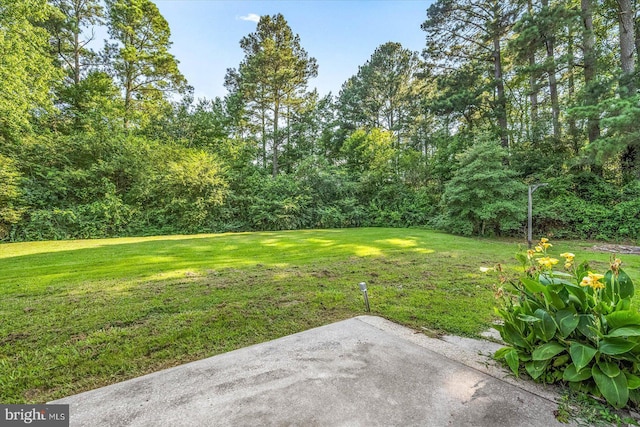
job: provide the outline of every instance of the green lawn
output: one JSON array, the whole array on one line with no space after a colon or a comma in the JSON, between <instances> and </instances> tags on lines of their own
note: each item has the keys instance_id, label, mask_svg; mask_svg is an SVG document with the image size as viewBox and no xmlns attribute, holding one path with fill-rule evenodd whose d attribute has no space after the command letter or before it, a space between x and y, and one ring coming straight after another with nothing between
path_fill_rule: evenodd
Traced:
<instances>
[{"instance_id":1,"label":"green lawn","mask_svg":"<svg viewBox=\"0 0 640 427\"><path fill-rule=\"evenodd\" d=\"M519 273L513 255L519 247L516 241L463 238L420 229L355 229L249 233L0 244L0 403L43 402L201 358L297 332L363 313L363 301L357 285L361 280L368 283L372 313L409 326L471 336L487 328L494 319L493 277L480 273L479 267L502 263L514 277ZM590 252L590 242L553 242L555 255L570 249L580 261L587 258L599 271L607 268L609 255ZM640 270L640 256L625 255L623 268L637 281Z\"/></svg>"}]
</instances>

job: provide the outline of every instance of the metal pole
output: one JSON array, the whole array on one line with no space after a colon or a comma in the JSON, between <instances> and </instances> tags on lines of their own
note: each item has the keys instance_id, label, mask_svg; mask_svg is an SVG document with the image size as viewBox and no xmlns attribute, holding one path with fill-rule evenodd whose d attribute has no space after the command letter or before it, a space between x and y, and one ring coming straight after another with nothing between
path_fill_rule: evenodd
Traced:
<instances>
[{"instance_id":1,"label":"metal pole","mask_svg":"<svg viewBox=\"0 0 640 427\"><path fill-rule=\"evenodd\" d=\"M528 188L528 217L527 236L528 248L531 249L532 245L532 194L533 192L531 184Z\"/></svg>"}]
</instances>

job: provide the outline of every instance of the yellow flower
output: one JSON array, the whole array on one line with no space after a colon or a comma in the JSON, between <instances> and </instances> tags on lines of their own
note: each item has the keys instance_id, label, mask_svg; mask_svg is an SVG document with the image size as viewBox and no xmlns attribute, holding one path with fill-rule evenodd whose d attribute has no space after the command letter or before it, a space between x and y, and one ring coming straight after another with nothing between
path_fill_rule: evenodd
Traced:
<instances>
[{"instance_id":1,"label":"yellow flower","mask_svg":"<svg viewBox=\"0 0 640 427\"><path fill-rule=\"evenodd\" d=\"M590 277L586 276L584 276L580 284L580 286L587 287L585 286L589 286L590 287L593 281Z\"/></svg>"},{"instance_id":2,"label":"yellow flower","mask_svg":"<svg viewBox=\"0 0 640 427\"><path fill-rule=\"evenodd\" d=\"M587 277L586 275L581 281L580 286L588 286L595 290L596 289L602 289L606 286L600 281L605 275L589 272Z\"/></svg>"},{"instance_id":3,"label":"yellow flower","mask_svg":"<svg viewBox=\"0 0 640 427\"><path fill-rule=\"evenodd\" d=\"M528 259L532 259L534 257L535 251L530 249L528 250L527 251L527 255Z\"/></svg>"},{"instance_id":4,"label":"yellow flower","mask_svg":"<svg viewBox=\"0 0 640 427\"><path fill-rule=\"evenodd\" d=\"M551 268L551 267L559 262L559 260L554 258L547 257L543 257L538 259L538 263L543 266L547 268Z\"/></svg>"},{"instance_id":5,"label":"yellow flower","mask_svg":"<svg viewBox=\"0 0 640 427\"><path fill-rule=\"evenodd\" d=\"M542 252L543 250L541 246L535 246L535 251L538 252Z\"/></svg>"},{"instance_id":6,"label":"yellow flower","mask_svg":"<svg viewBox=\"0 0 640 427\"><path fill-rule=\"evenodd\" d=\"M544 249L548 249L549 247L553 246L552 244L544 242L543 244L542 242L542 247L543 245Z\"/></svg>"},{"instance_id":7,"label":"yellow flower","mask_svg":"<svg viewBox=\"0 0 640 427\"><path fill-rule=\"evenodd\" d=\"M571 268L573 264L570 262L566 262L564 266L565 266L565 270L566 268L567 270Z\"/></svg>"},{"instance_id":8,"label":"yellow flower","mask_svg":"<svg viewBox=\"0 0 640 427\"><path fill-rule=\"evenodd\" d=\"M576 256L572 253L567 253L569 252L560 254L560 256L564 258L568 261L572 261L575 257Z\"/></svg>"},{"instance_id":9,"label":"yellow flower","mask_svg":"<svg viewBox=\"0 0 640 427\"><path fill-rule=\"evenodd\" d=\"M603 274L599 274L590 272L588 272L588 276L595 281L598 281L605 277L604 276Z\"/></svg>"},{"instance_id":10,"label":"yellow flower","mask_svg":"<svg viewBox=\"0 0 640 427\"><path fill-rule=\"evenodd\" d=\"M548 239L543 237L543 238L540 239L540 242L543 243L547 243L549 240Z\"/></svg>"}]
</instances>

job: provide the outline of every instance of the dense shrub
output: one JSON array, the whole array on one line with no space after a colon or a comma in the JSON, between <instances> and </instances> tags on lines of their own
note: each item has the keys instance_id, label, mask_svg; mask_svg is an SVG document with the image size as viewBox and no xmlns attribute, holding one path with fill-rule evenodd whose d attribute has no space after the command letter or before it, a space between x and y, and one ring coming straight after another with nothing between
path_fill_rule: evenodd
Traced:
<instances>
[{"instance_id":1,"label":"dense shrub","mask_svg":"<svg viewBox=\"0 0 640 427\"><path fill-rule=\"evenodd\" d=\"M518 255L527 274L517 281L499 289L503 304L497 311L505 323L497 327L508 346L496 352L496 358L504 359L515 375L525 372L535 380L548 383L565 382L573 389L603 397L614 407L621 408L631 402L637 406L640 401L640 313L630 307L635 287L630 278L620 267L621 260L613 258L609 270L604 274L592 273L587 264L576 265L573 253L560 254L564 262L550 256L546 250L553 245L543 238L534 250ZM557 271L555 264L564 265L565 271Z\"/></svg>"},{"instance_id":2,"label":"dense shrub","mask_svg":"<svg viewBox=\"0 0 640 427\"><path fill-rule=\"evenodd\" d=\"M490 234L497 235L515 232L521 228L526 214L526 187L516 179L515 174L505 165L506 151L493 141L479 141L458 156L459 166L453 177L446 185L441 199L442 213L439 225L446 230L465 235L483 235Z\"/></svg>"},{"instance_id":3,"label":"dense shrub","mask_svg":"<svg viewBox=\"0 0 640 427\"><path fill-rule=\"evenodd\" d=\"M595 178L590 174L580 174L549 180L549 186L541 189L536 194L538 200L534 204L534 228L544 234L562 238L582 238L604 240L640 240L640 183L636 182L620 188L599 178Z\"/></svg>"}]
</instances>

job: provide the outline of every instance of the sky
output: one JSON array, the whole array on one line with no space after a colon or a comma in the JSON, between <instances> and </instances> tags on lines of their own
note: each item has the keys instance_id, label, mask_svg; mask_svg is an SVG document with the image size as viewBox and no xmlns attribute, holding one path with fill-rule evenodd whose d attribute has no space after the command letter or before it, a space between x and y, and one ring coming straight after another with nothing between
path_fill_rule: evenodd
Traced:
<instances>
[{"instance_id":1,"label":"sky","mask_svg":"<svg viewBox=\"0 0 640 427\"><path fill-rule=\"evenodd\" d=\"M404 48L420 52L425 46L425 33L419 28L426 17L426 10L433 1L427 0L288 0L272 1L250 0L154 0L160 11L169 24L173 43L171 51L179 62L179 69L193 87L196 98L205 98L223 97L227 92L224 86L224 77L228 68L237 68L242 60L244 55L239 45L241 38L255 31L259 16L281 13L287 21L294 34L299 34L302 46L310 57L316 58L319 67L318 76L309 82L309 89L317 88L321 96L331 92L337 95L343 83L358 72L358 66L363 65L371 56L377 47L389 41L401 43Z\"/></svg>"}]
</instances>

